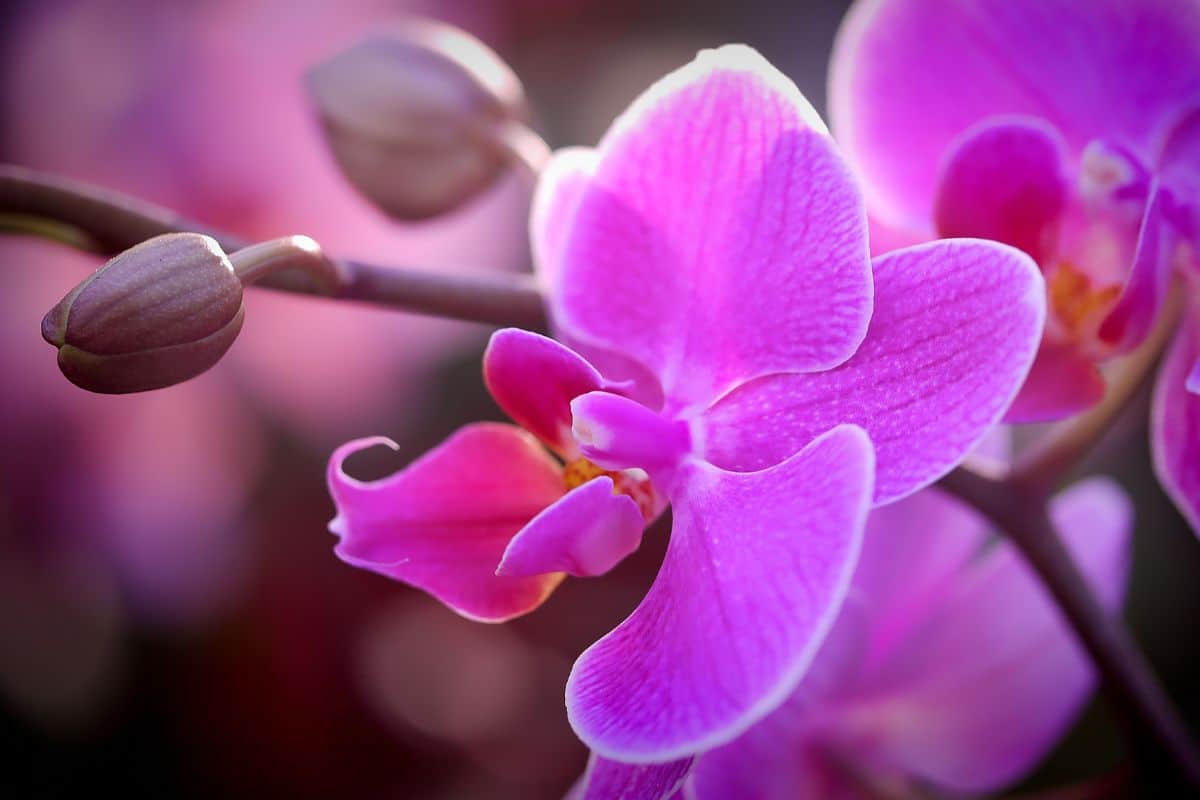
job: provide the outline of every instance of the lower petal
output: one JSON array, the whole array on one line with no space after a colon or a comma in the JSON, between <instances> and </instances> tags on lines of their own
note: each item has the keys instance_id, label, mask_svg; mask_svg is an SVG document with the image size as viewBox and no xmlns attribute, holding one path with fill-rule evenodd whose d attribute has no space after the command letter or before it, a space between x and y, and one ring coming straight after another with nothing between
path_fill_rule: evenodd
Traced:
<instances>
[{"instance_id":1,"label":"lower petal","mask_svg":"<svg viewBox=\"0 0 1200 800\"><path fill-rule=\"evenodd\" d=\"M335 552L343 560L426 591L464 617L496 623L523 614L540 605L563 578L561 573L523 577L497 577L494 572L509 541L529 520L563 496L561 469L531 436L512 426L490 423L468 425L408 467L385 479L361 482L344 473L344 461L358 451L390 441L379 438L358 440L342 446L331 457L326 478L338 512L329 529L340 538Z\"/></svg>"},{"instance_id":2,"label":"lower petal","mask_svg":"<svg viewBox=\"0 0 1200 800\"><path fill-rule=\"evenodd\" d=\"M593 755L589 760L586 772L567 796L566 800L673 800L678 797L684 782L691 770L693 758L689 757L664 763L639 765L614 761Z\"/></svg>"},{"instance_id":3,"label":"lower petal","mask_svg":"<svg viewBox=\"0 0 1200 800\"><path fill-rule=\"evenodd\" d=\"M540 513L511 540L496 571L496 575L517 577L562 572L579 577L598 576L608 571L638 547L643 530L644 519L637 505L630 497L614 493L613 480L608 477L598 477L570 491L560 500Z\"/></svg>"},{"instance_id":4,"label":"lower petal","mask_svg":"<svg viewBox=\"0 0 1200 800\"><path fill-rule=\"evenodd\" d=\"M1030 770L1060 740L1093 689L1097 678L1085 651L1042 584L1011 545L1004 543L987 551L956 575L953 587L868 684L859 687L866 700L843 711L845 748L857 748L900 771L957 791L973 793L998 790ZM1105 478L1093 478L1076 485L1051 502L1051 515L1070 552L1107 612L1119 613L1128 575L1133 508L1119 486Z\"/></svg>"},{"instance_id":5,"label":"lower petal","mask_svg":"<svg viewBox=\"0 0 1200 800\"><path fill-rule=\"evenodd\" d=\"M1043 342L1023 386L1005 415L1005 422L1019 424L1055 421L1087 410L1103 398L1106 388L1104 377L1094 362L1081 354L1073 346Z\"/></svg>"},{"instance_id":6,"label":"lower petal","mask_svg":"<svg viewBox=\"0 0 1200 800\"><path fill-rule=\"evenodd\" d=\"M1200 352L1200 302L1193 300L1185 313L1181 325L1167 354L1156 382L1151 421L1151 440L1155 470L1164 489L1195 531L1200 536L1200 396L1189 389L1188 384Z\"/></svg>"},{"instance_id":7,"label":"lower petal","mask_svg":"<svg viewBox=\"0 0 1200 800\"><path fill-rule=\"evenodd\" d=\"M628 762L662 762L705 750L734 738L785 699L803 675L842 603L857 555L871 493L874 451L863 430L845 425L826 434L799 453L772 468L754 473L730 473L698 460L682 465L672 498L676 521L663 567L650 591L633 615L579 657L567 685L568 716L578 736L601 756Z\"/></svg>"}]
</instances>

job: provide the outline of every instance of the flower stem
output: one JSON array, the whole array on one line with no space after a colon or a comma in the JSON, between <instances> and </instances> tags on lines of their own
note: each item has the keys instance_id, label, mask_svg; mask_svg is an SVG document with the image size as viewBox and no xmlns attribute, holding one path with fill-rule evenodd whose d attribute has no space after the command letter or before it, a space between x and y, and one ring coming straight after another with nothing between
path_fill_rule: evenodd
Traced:
<instances>
[{"instance_id":1,"label":"flower stem","mask_svg":"<svg viewBox=\"0 0 1200 800\"><path fill-rule=\"evenodd\" d=\"M324 295L334 294L346 283L347 275L341 264L328 256L312 238L301 235L281 238L255 244L236 251L228 257L243 285L251 285L286 270L299 270L309 275L313 282L315 290Z\"/></svg>"},{"instance_id":2,"label":"flower stem","mask_svg":"<svg viewBox=\"0 0 1200 800\"><path fill-rule=\"evenodd\" d=\"M165 209L116 193L13 165L0 165L0 231L26 233L105 255L115 255L147 239L170 232L198 232L214 236L228 253L245 249L249 244L236 236L190 220ZM451 274L397 267L386 267L353 260L338 260L343 273L336 285L314 281L306 272L287 268L262 277L256 285L283 291L368 303L402 310L502 326L544 329L547 323L542 297L533 276L513 274Z\"/></svg>"},{"instance_id":3,"label":"flower stem","mask_svg":"<svg viewBox=\"0 0 1200 800\"><path fill-rule=\"evenodd\" d=\"M1120 620L1111 618L1099 604L1062 542L1047 515L1045 495L1007 478L995 479L959 467L944 477L938 485L981 512L1000 528L1046 585L1096 664L1110 702L1127 727L1134 757L1144 764L1175 765L1182 779L1192 788L1200 788L1200 754L1150 666Z\"/></svg>"}]
</instances>

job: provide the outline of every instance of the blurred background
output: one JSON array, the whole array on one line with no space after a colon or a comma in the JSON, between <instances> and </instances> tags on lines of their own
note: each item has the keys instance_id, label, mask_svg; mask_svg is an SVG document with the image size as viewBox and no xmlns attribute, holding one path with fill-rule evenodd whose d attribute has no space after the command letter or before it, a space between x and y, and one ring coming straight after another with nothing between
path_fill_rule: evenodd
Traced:
<instances>
[{"instance_id":1,"label":"blurred background","mask_svg":"<svg viewBox=\"0 0 1200 800\"><path fill-rule=\"evenodd\" d=\"M656 571L666 540L662 527L604 581L570 581L537 613L502 627L467 623L417 592L337 562L325 527L333 512L322 481L332 447L351 437L385 433L403 448L379 473L404 463L468 420L501 417L483 389L478 361L488 330L475 326L255 291L248 296L245 331L220 365L194 382L144 395L104 398L68 385L39 334L40 318L99 261L45 243L0 239L0 735L0 787L11 798L75 798L113 789L125 797L559 798L581 771L586 755L564 721L563 686L573 657L632 610ZM612 118L649 83L707 46L742 40L758 48L822 108L826 65L845 2L566 0L348 0L325 4L267 0L30 0L5 4L0 23L1 157L130 192L252 239L307 233L338 255L445 270L527 270L528 191L511 179L454 216L421 226L389 222L344 184L327 154L300 84L305 68L397 15L424 14L465 27L496 49L525 81L537 127L553 146L594 143ZM1143 396L1086 467L1116 475L1133 494L1140 519L1127 620L1191 723L1200 719L1200 651L1193 621L1200 609L1200 547L1156 486L1148 467ZM1019 791L1031 791L1101 772L1120 761L1121 739L1107 712L1095 702L1054 756Z\"/></svg>"}]
</instances>

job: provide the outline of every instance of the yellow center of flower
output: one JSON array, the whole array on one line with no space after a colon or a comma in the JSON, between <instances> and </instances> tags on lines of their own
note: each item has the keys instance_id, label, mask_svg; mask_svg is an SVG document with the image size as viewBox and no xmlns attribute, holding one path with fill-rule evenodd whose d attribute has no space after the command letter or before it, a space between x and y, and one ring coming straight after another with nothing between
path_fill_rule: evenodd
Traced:
<instances>
[{"instance_id":1,"label":"yellow center of flower","mask_svg":"<svg viewBox=\"0 0 1200 800\"><path fill-rule=\"evenodd\" d=\"M630 496L637 504L645 519L650 520L655 516L655 493L651 482L642 472L639 476L638 471L614 471L604 470L586 458L581 457L567 462L563 468L563 480L565 488L568 492L594 479L601 477L608 477L612 480L614 494Z\"/></svg>"},{"instance_id":2,"label":"yellow center of flower","mask_svg":"<svg viewBox=\"0 0 1200 800\"><path fill-rule=\"evenodd\" d=\"M1117 285L1096 287L1086 274L1064 261L1060 262L1048 271L1047 278L1048 299L1050 308L1063 333L1076 337L1096 328L1121 293L1121 287Z\"/></svg>"}]
</instances>

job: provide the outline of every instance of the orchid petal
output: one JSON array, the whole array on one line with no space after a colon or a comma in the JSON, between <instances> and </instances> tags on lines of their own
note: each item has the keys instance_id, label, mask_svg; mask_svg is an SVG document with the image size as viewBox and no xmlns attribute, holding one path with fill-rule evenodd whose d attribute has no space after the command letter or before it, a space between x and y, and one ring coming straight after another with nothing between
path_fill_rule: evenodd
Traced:
<instances>
[{"instance_id":1,"label":"orchid petal","mask_svg":"<svg viewBox=\"0 0 1200 800\"><path fill-rule=\"evenodd\" d=\"M488 389L500 407L515 421L562 455L573 456L576 450L571 433L572 420L570 402L577 396L609 386L595 368L583 358L559 342L541 335L518 329L510 328L497 331L492 335L483 359L484 376Z\"/></svg>"},{"instance_id":2,"label":"orchid petal","mask_svg":"<svg viewBox=\"0 0 1200 800\"><path fill-rule=\"evenodd\" d=\"M1001 543L960 572L956 584L873 680L885 698L873 700L871 687L865 687L862 714L847 713L876 756L907 772L958 791L981 792L998 789L1023 775L1053 747L1076 716L1097 682L1091 662L1047 591L1011 545ZM1119 612L1128 574L1132 508L1121 488L1108 479L1094 478L1077 484L1052 501L1050 513L1066 544L1103 606L1111 613Z\"/></svg>"},{"instance_id":3,"label":"orchid petal","mask_svg":"<svg viewBox=\"0 0 1200 800\"><path fill-rule=\"evenodd\" d=\"M1175 229L1166 219L1164 205L1169 202L1164 190L1156 187L1152 192L1141 223L1132 268L1121 295L1099 328L1099 337L1119 351L1127 352L1137 347L1151 331L1165 301L1170 284L1177 236Z\"/></svg>"},{"instance_id":4,"label":"orchid petal","mask_svg":"<svg viewBox=\"0 0 1200 800\"><path fill-rule=\"evenodd\" d=\"M1161 181L1181 198L1187 198L1191 207L1191 216L1186 220L1184 234L1195 241L1200 235L1200 230L1195 226L1200 225L1200 106L1192 106L1183 112L1171 126L1160 155L1159 168Z\"/></svg>"},{"instance_id":5,"label":"orchid petal","mask_svg":"<svg viewBox=\"0 0 1200 800\"><path fill-rule=\"evenodd\" d=\"M535 269L547 294L554 297L560 279L565 248L579 203L594 175L598 158L597 150L591 148L571 147L556 151L540 175L531 213L531 238ZM662 391L656 378L645 367L620 352L600 347L571 336L568 331L556 330L557 337L582 356L610 381L622 385L624 394L651 408L660 409L663 403Z\"/></svg>"},{"instance_id":6,"label":"orchid petal","mask_svg":"<svg viewBox=\"0 0 1200 800\"><path fill-rule=\"evenodd\" d=\"M689 757L660 764L628 764L591 755L584 775L564 800L673 800L678 797L683 784L691 770L693 758Z\"/></svg>"},{"instance_id":7,"label":"orchid petal","mask_svg":"<svg viewBox=\"0 0 1200 800\"><path fill-rule=\"evenodd\" d=\"M344 561L425 590L464 617L495 623L523 614L540 605L562 579L561 573L528 577L497 577L494 572L508 543L521 527L564 494L560 469L533 437L510 425L480 423L464 427L432 451L390 477L365 483L346 475L343 462L354 453L379 444L396 445L383 438L361 439L342 446L331 457L326 478L338 512L329 529L340 538L335 552Z\"/></svg>"},{"instance_id":8,"label":"orchid petal","mask_svg":"<svg viewBox=\"0 0 1200 800\"><path fill-rule=\"evenodd\" d=\"M1200 304L1193 298L1186 310L1175 338L1168 351L1156 382L1151 417L1151 442L1155 470L1161 485L1196 533L1200 536L1200 397L1189 384L1196 376L1197 360L1200 356Z\"/></svg>"},{"instance_id":9,"label":"orchid petal","mask_svg":"<svg viewBox=\"0 0 1200 800\"><path fill-rule=\"evenodd\" d=\"M821 737L830 719L828 708L861 671L868 651L870 618L863 594L852 588L834 624L805 677L783 705L732 742L703 754L696 760L689 786L691 800L795 800L799 798L819 798L831 800L858 800L862 789L847 773L844 766L831 762L827 745Z\"/></svg>"},{"instance_id":10,"label":"orchid petal","mask_svg":"<svg viewBox=\"0 0 1200 800\"><path fill-rule=\"evenodd\" d=\"M579 204L596 169L598 154L594 148L570 147L556 151L538 176L538 184L533 200L530 220L532 252L536 272L546 289L557 286L565 247Z\"/></svg>"},{"instance_id":11,"label":"orchid petal","mask_svg":"<svg viewBox=\"0 0 1200 800\"><path fill-rule=\"evenodd\" d=\"M1052 421L1072 416L1093 406L1102 399L1106 390L1106 381L1094 361L1080 354L1074 346L1043 342L1023 386L1005 415L1005 422L1021 424Z\"/></svg>"},{"instance_id":12,"label":"orchid petal","mask_svg":"<svg viewBox=\"0 0 1200 800\"><path fill-rule=\"evenodd\" d=\"M985 122L972 129L959 140L943 166L935 203L935 221L939 237L977 237L1004 242L1028 253L1041 263L1053 248L1055 227L1067 201L1068 182L1063 161L1063 143L1057 132L1035 119L1011 118Z\"/></svg>"},{"instance_id":13,"label":"orchid petal","mask_svg":"<svg viewBox=\"0 0 1200 800\"><path fill-rule=\"evenodd\" d=\"M832 425L849 421L868 430L877 452L876 504L890 502L929 484L956 465L1002 416L1027 374L1041 336L1046 298L1040 274L1028 256L1002 244L971 240L936 241L887 254L875 261L877 303L868 336L854 357L835 370L807 375L777 375L754 380L728 393L696 420L706 459L727 470L755 470L782 460Z\"/></svg>"},{"instance_id":14,"label":"orchid petal","mask_svg":"<svg viewBox=\"0 0 1200 800\"><path fill-rule=\"evenodd\" d=\"M661 80L638 99L604 137L594 177L580 200L551 300L552 319L563 336L630 355L656 374L675 408L705 404L733 383L767 373L829 368L849 358L863 337L871 311L871 281L865 212L855 183L816 114L794 85L758 54L742 45L701 52L695 61Z\"/></svg>"},{"instance_id":15,"label":"orchid petal","mask_svg":"<svg viewBox=\"0 0 1200 800\"><path fill-rule=\"evenodd\" d=\"M853 426L841 426L786 461L758 473L728 473L696 459L682 465L673 498L674 528L661 572L644 600L628 619L586 651L575 664L567 685L568 716L578 736L602 757L636 763L671 760L702 751L736 737L786 698L804 673L840 605L852 573L871 492L872 448L865 432Z\"/></svg>"},{"instance_id":16,"label":"orchid petal","mask_svg":"<svg viewBox=\"0 0 1200 800\"><path fill-rule=\"evenodd\" d=\"M876 662L886 659L890 651L920 620L941 603L952 578L978 551L989 531L985 520L959 502L933 487L887 506L875 509L868 519L863 550L850 591L864 603L869 623L866 633L870 640L869 657ZM826 657L823 651L816 660L820 664ZM840 617L834 629L843 624Z\"/></svg>"},{"instance_id":17,"label":"orchid petal","mask_svg":"<svg viewBox=\"0 0 1200 800\"><path fill-rule=\"evenodd\" d=\"M645 522L635 501L626 495L614 494L612 478L602 476L577 487L532 520L511 540L496 571L496 575L520 577L557 572L564 572L579 577L597 576L608 571L639 546Z\"/></svg>"},{"instance_id":18,"label":"orchid petal","mask_svg":"<svg viewBox=\"0 0 1200 800\"><path fill-rule=\"evenodd\" d=\"M854 4L835 42L830 81L831 124L851 161L866 178L865 189L872 212L894 225L921 229L932 216L938 164L957 138L974 125L994 115L1019 114L1040 117L1062 133L1073 156L1092 139L1104 136L1129 143L1145 157L1158 128L1179 103L1200 96L1200 11L1193 0L1139 0L1135 2L1079 2L1075 0L948 2L940 0L874 0Z\"/></svg>"}]
</instances>

